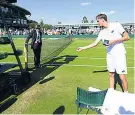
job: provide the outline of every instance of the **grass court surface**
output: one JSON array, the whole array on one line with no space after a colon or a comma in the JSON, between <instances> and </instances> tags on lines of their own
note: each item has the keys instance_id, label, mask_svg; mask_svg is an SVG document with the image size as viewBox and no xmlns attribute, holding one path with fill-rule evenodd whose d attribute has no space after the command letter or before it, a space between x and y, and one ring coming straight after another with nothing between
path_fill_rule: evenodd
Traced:
<instances>
[{"instance_id":1,"label":"grass court surface","mask_svg":"<svg viewBox=\"0 0 135 115\"><path fill-rule=\"evenodd\" d=\"M59 114L61 113L66 114L76 114L76 106L75 101L76 97L77 87L80 87L87 90L90 86L98 88L102 90L107 89L109 85L109 81L108 72L106 72L106 50L104 46L103 46L101 42L97 47L90 49L85 50L81 52L76 52L76 48L80 46L88 45L88 44L93 42L95 40L93 39L79 39L75 38L77 39L73 39L73 43L69 46L63 51L58 56L55 60L53 64L49 64L42 68L33 71L32 74L32 80L35 82L34 85L29 88L18 96L16 97L17 99L10 107L3 112L3 114ZM127 58L128 74L127 76L129 88L129 92L134 92L134 39L125 42L125 46L127 51ZM23 50L24 43L24 39L14 39L15 44L17 48L17 49L21 49ZM16 64L16 60L14 56L9 56L9 57L3 60L1 60L1 63L7 62L11 63L15 62ZM10 46L11 45L1 45L0 50L1 51L13 52ZM24 65L24 55L22 55L23 56L20 56L21 61ZM85 113L88 111L85 109L80 113ZM91 111L90 110L88 114L96 113L92 111ZM121 90L118 84L116 89Z\"/></svg>"}]
</instances>

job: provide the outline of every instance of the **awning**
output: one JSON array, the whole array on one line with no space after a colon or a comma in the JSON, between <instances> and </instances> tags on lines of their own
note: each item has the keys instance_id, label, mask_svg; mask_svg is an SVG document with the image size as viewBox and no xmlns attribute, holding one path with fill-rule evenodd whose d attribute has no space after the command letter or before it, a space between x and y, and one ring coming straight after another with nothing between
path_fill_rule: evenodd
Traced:
<instances>
[{"instance_id":1,"label":"awning","mask_svg":"<svg viewBox=\"0 0 135 115\"><path fill-rule=\"evenodd\" d=\"M0 6L2 6L16 10L26 15L31 15L31 13L27 10L19 6L7 3L4 3L0 2Z\"/></svg>"}]
</instances>

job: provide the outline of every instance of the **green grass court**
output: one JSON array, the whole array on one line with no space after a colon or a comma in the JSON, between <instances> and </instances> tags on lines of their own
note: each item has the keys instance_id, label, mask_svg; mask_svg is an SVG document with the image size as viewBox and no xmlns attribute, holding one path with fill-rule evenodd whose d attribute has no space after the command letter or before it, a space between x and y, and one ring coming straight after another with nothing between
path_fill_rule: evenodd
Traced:
<instances>
[{"instance_id":1,"label":"green grass court","mask_svg":"<svg viewBox=\"0 0 135 115\"><path fill-rule=\"evenodd\" d=\"M63 112L63 114L76 114L76 106L75 102L76 96L76 91L77 87L80 87L87 90L90 86L98 88L103 90L108 88L109 86L109 81L108 72L102 72L107 69L106 68L106 50L104 46L103 46L101 42L97 47L80 52L77 52L76 49L77 47L87 45L95 40L93 39L79 39L75 38L77 39L73 39L73 43L69 46L63 51L62 51L58 57L62 56L63 57L57 59L55 63L56 63L58 67L49 65L40 69L38 69L32 73L32 80L36 81L36 83L31 87L18 96L16 102L2 113L5 114L51 114L56 113L57 109ZM129 88L129 92L134 92L134 39L130 39L129 41L125 42L125 46L127 51L127 56L128 74L127 76ZM24 39L14 39L15 44L17 48L17 49L21 49L23 50L24 43ZM10 45L1 45L0 50L1 51L5 51L12 52L12 49L10 49ZM13 56L9 56L9 57L3 60L0 61L2 62L16 62L15 57ZM24 56L20 56L21 62L24 63ZM88 111L85 109L80 113L85 113ZM96 113L92 111L91 111L90 110L88 114ZM116 89L121 90L118 84Z\"/></svg>"}]
</instances>

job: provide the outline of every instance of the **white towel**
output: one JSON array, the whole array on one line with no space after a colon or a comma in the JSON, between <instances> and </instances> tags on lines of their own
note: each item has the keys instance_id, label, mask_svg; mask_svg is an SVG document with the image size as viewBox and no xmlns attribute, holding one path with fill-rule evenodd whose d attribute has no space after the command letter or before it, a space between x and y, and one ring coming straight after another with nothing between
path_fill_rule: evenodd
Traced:
<instances>
[{"instance_id":1,"label":"white towel","mask_svg":"<svg viewBox=\"0 0 135 115\"><path fill-rule=\"evenodd\" d=\"M90 87L88 87L88 91L94 92L101 91L101 90L96 88Z\"/></svg>"},{"instance_id":2,"label":"white towel","mask_svg":"<svg viewBox=\"0 0 135 115\"><path fill-rule=\"evenodd\" d=\"M101 112L105 115L109 115L107 114L112 115L119 114L117 115L126 114L135 114L135 94L128 93L124 93L119 91L113 90L108 89L107 94L106 94L102 109L101 108Z\"/></svg>"}]
</instances>

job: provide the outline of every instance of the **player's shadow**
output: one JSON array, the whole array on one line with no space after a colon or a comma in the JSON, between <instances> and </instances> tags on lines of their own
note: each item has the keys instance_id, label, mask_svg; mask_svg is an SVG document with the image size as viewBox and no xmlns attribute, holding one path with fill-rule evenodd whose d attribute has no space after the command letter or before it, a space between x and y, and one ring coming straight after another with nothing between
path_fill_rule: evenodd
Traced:
<instances>
[{"instance_id":1,"label":"player's shadow","mask_svg":"<svg viewBox=\"0 0 135 115\"><path fill-rule=\"evenodd\" d=\"M121 88L121 89L124 93L123 85L122 87L122 82L119 76L120 75L115 72L114 79L115 79L114 82L115 80L114 85L114 89L116 89L116 85L118 84Z\"/></svg>"},{"instance_id":2,"label":"player's shadow","mask_svg":"<svg viewBox=\"0 0 135 115\"><path fill-rule=\"evenodd\" d=\"M115 72L114 77L114 89L116 89L117 84L118 84L123 92L124 92L123 85L122 87L122 82L119 76L120 75ZM100 70L96 71L93 71L93 73L106 72L108 72L108 70Z\"/></svg>"}]
</instances>

